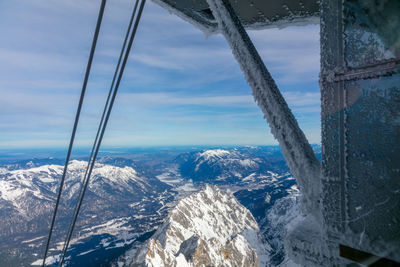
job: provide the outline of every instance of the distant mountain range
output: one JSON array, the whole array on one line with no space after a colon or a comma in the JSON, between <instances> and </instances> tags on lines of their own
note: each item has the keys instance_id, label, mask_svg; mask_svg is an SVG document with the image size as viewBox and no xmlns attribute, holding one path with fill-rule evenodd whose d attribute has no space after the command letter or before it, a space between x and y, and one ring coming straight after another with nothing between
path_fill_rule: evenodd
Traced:
<instances>
[{"instance_id":1,"label":"distant mountain range","mask_svg":"<svg viewBox=\"0 0 400 267\"><path fill-rule=\"evenodd\" d=\"M122 264L129 265L133 258L134 251L150 238L167 217L168 213L183 199L200 190L208 184L214 184L223 190L232 192L239 202L248 209L259 226L263 241L269 247L268 257L271 264L277 265L285 262L283 240L290 222L299 217L298 202L299 194L295 181L291 176L278 147L242 147L240 148L209 149L186 152L177 152L169 151L135 154L128 157L106 156L100 158L95 168L67 257L67 266L118 266ZM8 161L0 164L0 266L23 266L39 264L43 251L63 167L61 159L49 158L45 159ZM51 252L47 261L55 263L79 191L79 187L87 162L74 160L70 163L59 214L56 223L56 229Z\"/></svg>"},{"instance_id":2,"label":"distant mountain range","mask_svg":"<svg viewBox=\"0 0 400 267\"><path fill-rule=\"evenodd\" d=\"M108 238L107 235L116 236L123 234L125 243L135 239L140 231L146 233L154 227L154 223L161 220L160 216L166 215L166 208L164 204L172 200L173 194L168 192L169 186L154 178L145 177L129 166L121 167L104 164L97 164L93 172L77 227L77 231L80 235L79 239L88 239L89 244L91 236L104 236L102 242L108 242L112 248L112 242L116 242L115 238ZM0 169L0 245L0 254L12 248L19 257L0 257L0 266L12 266L19 261L32 263L41 255L43 246L49 227L60 179L63 171L63 165L43 165L35 168L35 162L28 162L22 169L15 169L15 165ZM69 171L64 188L56 226L55 242L61 242L60 238L68 228L70 217L80 189L80 182L85 171L87 162L73 160L69 165ZM143 216L148 217L145 224L140 224ZM9 263L4 260L8 258L12 259Z\"/></svg>"},{"instance_id":3,"label":"distant mountain range","mask_svg":"<svg viewBox=\"0 0 400 267\"><path fill-rule=\"evenodd\" d=\"M281 263L285 260L284 239L289 223L293 221L300 215L299 206L298 207L300 194L295 180L291 175L281 154L279 149L275 148L268 149L261 147L244 147L230 150L223 149L207 150L182 154L177 157L177 162L180 162L179 169L181 174L184 179L192 180L196 184L201 185L207 183L217 185L224 189L233 190L235 196L239 201L243 205L251 211L260 227L266 242L271 247L270 254L270 264L277 265ZM279 212L275 209L279 205Z\"/></svg>"},{"instance_id":4,"label":"distant mountain range","mask_svg":"<svg viewBox=\"0 0 400 267\"><path fill-rule=\"evenodd\" d=\"M227 150L223 149L206 150L198 152L191 152L179 155L176 160L180 167L179 167L182 177L193 180L195 182L219 184L233 184L242 183L240 184L252 183L258 180L261 181L270 176L271 173L277 173L288 172L285 162L281 155L279 150L272 148L268 149L256 147L246 147Z\"/></svg>"}]
</instances>

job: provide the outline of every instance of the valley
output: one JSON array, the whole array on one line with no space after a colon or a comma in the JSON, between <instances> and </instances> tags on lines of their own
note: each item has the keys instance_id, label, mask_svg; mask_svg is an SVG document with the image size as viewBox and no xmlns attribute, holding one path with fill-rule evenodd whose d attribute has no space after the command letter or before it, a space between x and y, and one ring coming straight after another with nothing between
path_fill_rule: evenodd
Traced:
<instances>
[{"instance_id":1,"label":"valley","mask_svg":"<svg viewBox=\"0 0 400 267\"><path fill-rule=\"evenodd\" d=\"M265 243L271 248L270 253L271 263L279 264L285 261L283 238L286 232L288 223L301 215L298 209L299 193L295 180L290 174L278 147L261 147L215 148L157 151L141 151L137 153L103 154L95 167L67 256L66 261L67 266L120 266L127 264L132 260L133 251L152 236L178 201L204 188L208 184L212 184L225 191L232 192L239 202L251 212L258 224ZM0 212L2 216L0 227L0 266L18 266L39 265L47 235L51 215L53 211L58 183L62 173L62 160L55 158L49 158L22 160L0 159ZM63 192L60 212L56 222L56 229L47 264L56 263L69 222L79 191L79 184L87 164L83 158L78 157L70 162L69 172Z\"/></svg>"}]
</instances>

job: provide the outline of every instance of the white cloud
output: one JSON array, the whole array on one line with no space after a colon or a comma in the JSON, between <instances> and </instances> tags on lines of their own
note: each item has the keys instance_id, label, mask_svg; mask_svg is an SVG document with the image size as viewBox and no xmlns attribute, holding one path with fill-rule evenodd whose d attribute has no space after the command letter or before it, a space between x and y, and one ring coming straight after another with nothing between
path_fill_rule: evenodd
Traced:
<instances>
[{"instance_id":1,"label":"white cloud","mask_svg":"<svg viewBox=\"0 0 400 267\"><path fill-rule=\"evenodd\" d=\"M280 84L290 84L294 85L298 83L314 81L315 83L318 79L318 75L320 67L319 58L320 58L319 45L319 25L310 25L303 27L295 26L282 29L270 29L262 31L250 31L249 33L264 62L278 81Z\"/></svg>"},{"instance_id":2,"label":"white cloud","mask_svg":"<svg viewBox=\"0 0 400 267\"><path fill-rule=\"evenodd\" d=\"M148 1L139 27L130 59L125 72L110 126L111 136L114 126L126 130L117 139L126 141L128 135L136 129L146 129L145 136L139 140L156 140L157 132L168 132L168 137L160 140L170 143L177 139L172 134L179 135L178 131L187 132L199 131L198 135L192 134L190 140L196 140L195 135L202 142L219 142L225 138L234 142L249 136L260 142L265 138L270 142L272 137L265 135L266 124L250 93L240 69L223 37L214 35L207 38L197 28ZM5 0L0 2L0 30L2 34L0 45L0 90L5 97L0 99L0 144L17 145L42 145L46 143L55 145L65 143L54 139L65 139L69 134L77 104L100 2L88 0L49 1ZM299 90L306 83L318 81L319 55L318 26L309 26L249 32L263 59L279 85L285 87L284 95L293 111L298 114L318 114L320 94L309 89L306 93ZM126 0L116 0L108 2L88 88L80 131L82 138L89 138L97 124L112 76L133 2ZM209 134L204 126L211 122L224 126ZM166 131L165 121L181 127ZM241 128L240 135L228 134ZM307 126L318 129L318 122ZM154 110L161 107L164 111ZM142 117L136 117L138 111Z\"/></svg>"},{"instance_id":3,"label":"white cloud","mask_svg":"<svg viewBox=\"0 0 400 267\"><path fill-rule=\"evenodd\" d=\"M124 105L149 106L157 105L158 106L166 106L189 105L211 106L213 107L222 106L241 107L245 106L249 107L256 106L252 95L228 95L212 96L208 95L196 96L181 95L174 93L124 93L119 96L119 102ZM320 92L284 92L283 95L290 107L299 107L320 106Z\"/></svg>"}]
</instances>

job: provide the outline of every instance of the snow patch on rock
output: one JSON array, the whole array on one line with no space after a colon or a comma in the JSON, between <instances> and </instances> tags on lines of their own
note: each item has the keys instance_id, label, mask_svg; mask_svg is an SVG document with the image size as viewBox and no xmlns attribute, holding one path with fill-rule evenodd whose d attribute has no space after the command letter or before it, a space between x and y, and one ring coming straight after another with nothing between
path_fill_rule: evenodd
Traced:
<instances>
[{"instance_id":1,"label":"snow patch on rock","mask_svg":"<svg viewBox=\"0 0 400 267\"><path fill-rule=\"evenodd\" d=\"M138 250L131 266L247 266L265 266L268 261L267 245L262 242L259 235L259 227L251 213L235 199L232 193L222 191L216 187L207 185L205 189L186 198L182 199L170 213L166 221L146 244Z\"/></svg>"}]
</instances>

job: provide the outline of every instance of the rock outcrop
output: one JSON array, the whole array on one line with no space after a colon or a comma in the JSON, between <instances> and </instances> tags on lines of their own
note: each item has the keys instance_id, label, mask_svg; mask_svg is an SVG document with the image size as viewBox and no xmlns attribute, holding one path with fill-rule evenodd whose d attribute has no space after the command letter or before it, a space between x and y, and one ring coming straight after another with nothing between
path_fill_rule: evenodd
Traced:
<instances>
[{"instance_id":1,"label":"rock outcrop","mask_svg":"<svg viewBox=\"0 0 400 267\"><path fill-rule=\"evenodd\" d=\"M236 200L232 193L222 191L214 186L207 186L204 190L181 200L170 213L166 221L157 231L137 252L131 266L232 266L266 266L268 250L261 240L257 223L250 212Z\"/></svg>"}]
</instances>

